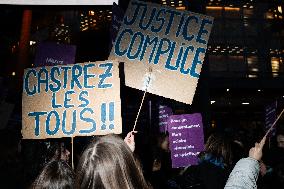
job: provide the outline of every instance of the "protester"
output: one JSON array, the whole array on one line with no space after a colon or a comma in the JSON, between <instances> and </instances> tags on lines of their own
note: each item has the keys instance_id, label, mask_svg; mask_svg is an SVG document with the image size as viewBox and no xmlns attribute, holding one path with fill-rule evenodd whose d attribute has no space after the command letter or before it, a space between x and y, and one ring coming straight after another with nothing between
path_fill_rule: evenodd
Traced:
<instances>
[{"instance_id":1,"label":"protester","mask_svg":"<svg viewBox=\"0 0 284 189\"><path fill-rule=\"evenodd\" d=\"M49 161L52 160L63 160L67 162L69 161L70 157L70 152L66 147L64 142L56 142L50 145L47 146L49 146L48 149L48 154L47 156L49 157Z\"/></svg>"},{"instance_id":2,"label":"protester","mask_svg":"<svg viewBox=\"0 0 284 189\"><path fill-rule=\"evenodd\" d=\"M151 175L149 179L154 189L165 189L167 186L167 181L178 173L173 169L172 168L171 156L169 146L169 138L168 134L161 133L160 132L158 136L156 136L156 140L152 147L152 156L151 163L152 167L151 172L152 170Z\"/></svg>"},{"instance_id":3,"label":"protester","mask_svg":"<svg viewBox=\"0 0 284 189\"><path fill-rule=\"evenodd\" d=\"M283 132L279 132L277 135L277 143L278 147L284 149L284 132L282 131Z\"/></svg>"},{"instance_id":4,"label":"protester","mask_svg":"<svg viewBox=\"0 0 284 189\"><path fill-rule=\"evenodd\" d=\"M266 137L264 137L261 141L260 143L256 143L254 147L250 149L248 158L244 158L238 161L231 173L224 189L257 189L257 180L260 169L260 165L259 161L261 160L262 156L262 150L265 143Z\"/></svg>"},{"instance_id":5,"label":"protester","mask_svg":"<svg viewBox=\"0 0 284 189\"><path fill-rule=\"evenodd\" d=\"M0 180L1 180L0 184L0 188L4 188L15 189L22 188L24 183L23 172L23 164L24 164L21 157L20 140L21 137L15 132L8 130L1 130L0 135L0 152L1 150L0 157Z\"/></svg>"},{"instance_id":6,"label":"protester","mask_svg":"<svg viewBox=\"0 0 284 189\"><path fill-rule=\"evenodd\" d=\"M269 144L269 149L266 150L261 162L260 171L260 176L258 180L258 189L281 188L278 186L282 185L283 187L284 179L283 173L284 157L284 148L283 144L284 142L284 138L283 125L278 125L277 129L276 130L275 136L271 135L268 142Z\"/></svg>"},{"instance_id":7,"label":"protester","mask_svg":"<svg viewBox=\"0 0 284 189\"><path fill-rule=\"evenodd\" d=\"M31 189L72 189L74 184L74 173L72 169L65 161L61 160L55 160L46 164L39 176L37 178L32 185Z\"/></svg>"},{"instance_id":8,"label":"protester","mask_svg":"<svg viewBox=\"0 0 284 189\"><path fill-rule=\"evenodd\" d=\"M213 133L208 139L205 146L205 151L201 153L199 157L199 161L198 165L188 166L190 167L186 168L182 175L175 178L169 182L170 188L185 189L223 189L226 183L228 177L231 164L232 160L231 141L227 137L223 135L218 133Z\"/></svg>"},{"instance_id":9,"label":"protester","mask_svg":"<svg viewBox=\"0 0 284 189\"><path fill-rule=\"evenodd\" d=\"M23 160L26 164L23 164L23 168L24 172L22 176L27 187L31 185L32 183L40 173L43 168L51 161L58 160L56 161L62 160L69 163L69 159L70 153L66 145L65 146L66 142L68 144L64 139L49 139L47 140L41 141L23 140L22 143L22 152Z\"/></svg>"},{"instance_id":10,"label":"protester","mask_svg":"<svg viewBox=\"0 0 284 189\"><path fill-rule=\"evenodd\" d=\"M284 162L284 129L282 125L280 125L277 130L276 133L276 147L274 147L272 146L264 159L265 161L266 159L267 165L268 165L273 168L276 168L278 164L280 164Z\"/></svg>"},{"instance_id":11,"label":"protester","mask_svg":"<svg viewBox=\"0 0 284 189\"><path fill-rule=\"evenodd\" d=\"M83 153L79 161L76 174L75 188L85 189L89 188L112 189L146 189L150 188L146 182L142 173L141 168L139 164L134 157L132 152L134 144L134 137L133 132L126 137L125 142L117 136L113 135L108 135L96 138L90 143Z\"/></svg>"}]
</instances>

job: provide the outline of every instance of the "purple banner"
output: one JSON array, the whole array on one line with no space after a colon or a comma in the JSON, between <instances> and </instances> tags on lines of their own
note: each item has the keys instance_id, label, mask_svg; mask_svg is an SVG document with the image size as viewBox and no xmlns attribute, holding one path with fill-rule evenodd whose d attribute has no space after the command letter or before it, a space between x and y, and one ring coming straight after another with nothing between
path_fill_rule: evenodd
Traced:
<instances>
[{"instance_id":1,"label":"purple banner","mask_svg":"<svg viewBox=\"0 0 284 189\"><path fill-rule=\"evenodd\" d=\"M198 159L197 155L204 150L204 137L203 130L202 117L200 113L191 114L175 115L170 116L168 120L168 126L170 146L172 163L173 168L185 167L191 165L195 165L198 163Z\"/></svg>"},{"instance_id":2,"label":"purple banner","mask_svg":"<svg viewBox=\"0 0 284 189\"><path fill-rule=\"evenodd\" d=\"M43 42L38 45L35 58L35 67L44 66L64 65L69 64L74 64L75 62L76 46L72 45L59 44L51 42Z\"/></svg>"},{"instance_id":3,"label":"purple banner","mask_svg":"<svg viewBox=\"0 0 284 189\"><path fill-rule=\"evenodd\" d=\"M166 106L160 105L159 108L159 131L163 133L164 133L168 130L167 127L168 123L167 121L169 116L173 115L172 109L171 108Z\"/></svg>"},{"instance_id":4,"label":"purple banner","mask_svg":"<svg viewBox=\"0 0 284 189\"><path fill-rule=\"evenodd\" d=\"M116 37L120 27L123 20L124 14L124 12L122 8L120 8L120 6L115 3L113 3L112 10L112 23L110 29L110 40L111 38L110 51L112 47L112 46L115 41Z\"/></svg>"},{"instance_id":5,"label":"purple banner","mask_svg":"<svg viewBox=\"0 0 284 189\"><path fill-rule=\"evenodd\" d=\"M276 101L271 104L265 107L265 130L268 131L276 119L277 117L277 101ZM272 131L273 132L270 132L268 136L270 137L275 135L275 126Z\"/></svg>"}]
</instances>

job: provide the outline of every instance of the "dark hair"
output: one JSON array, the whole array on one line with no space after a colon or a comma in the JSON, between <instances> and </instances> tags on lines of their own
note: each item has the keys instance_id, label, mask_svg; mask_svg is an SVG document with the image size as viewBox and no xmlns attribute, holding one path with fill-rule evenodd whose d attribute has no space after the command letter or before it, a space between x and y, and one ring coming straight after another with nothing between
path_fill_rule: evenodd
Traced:
<instances>
[{"instance_id":1,"label":"dark hair","mask_svg":"<svg viewBox=\"0 0 284 189\"><path fill-rule=\"evenodd\" d=\"M166 133L159 133L156 140L157 140L157 144L155 144L159 147L161 147L162 144L167 138L168 137L170 136Z\"/></svg>"},{"instance_id":2,"label":"dark hair","mask_svg":"<svg viewBox=\"0 0 284 189\"><path fill-rule=\"evenodd\" d=\"M95 139L90 143L83 153L80 159L79 164L77 168L77 172L75 184L76 188L84 188L115 189L144 189L149 188L145 180L143 175L139 164L134 157L130 149L122 139L117 136L113 135L107 135Z\"/></svg>"},{"instance_id":3,"label":"dark hair","mask_svg":"<svg viewBox=\"0 0 284 189\"><path fill-rule=\"evenodd\" d=\"M231 142L225 135L218 133L213 133L215 134L211 134L207 141L205 145L205 152L211 154L217 158L222 158L224 163L227 165L231 165L232 161L232 155Z\"/></svg>"},{"instance_id":4,"label":"dark hair","mask_svg":"<svg viewBox=\"0 0 284 189\"><path fill-rule=\"evenodd\" d=\"M57 160L59 161L52 161L46 164L46 165L43 169L40 174L37 178L32 185L32 189L72 189L74 184L74 173L72 169L66 162L62 160Z\"/></svg>"}]
</instances>

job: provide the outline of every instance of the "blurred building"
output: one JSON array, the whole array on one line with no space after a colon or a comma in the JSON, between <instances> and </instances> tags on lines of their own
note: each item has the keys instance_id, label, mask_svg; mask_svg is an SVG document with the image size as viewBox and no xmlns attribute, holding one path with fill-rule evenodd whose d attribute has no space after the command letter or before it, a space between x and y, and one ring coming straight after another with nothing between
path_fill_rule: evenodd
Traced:
<instances>
[{"instance_id":1,"label":"blurred building","mask_svg":"<svg viewBox=\"0 0 284 189\"><path fill-rule=\"evenodd\" d=\"M262 126L264 122L264 107L275 101L279 101L279 111L283 109L284 93L284 38L283 1L257 1L253 0L245 1L234 1L210 0L206 2L206 14L214 17L214 24L208 47L207 59L209 68L208 72L210 91L211 114L213 122L221 123L225 125L233 124L240 124L246 127L253 125Z\"/></svg>"}]
</instances>

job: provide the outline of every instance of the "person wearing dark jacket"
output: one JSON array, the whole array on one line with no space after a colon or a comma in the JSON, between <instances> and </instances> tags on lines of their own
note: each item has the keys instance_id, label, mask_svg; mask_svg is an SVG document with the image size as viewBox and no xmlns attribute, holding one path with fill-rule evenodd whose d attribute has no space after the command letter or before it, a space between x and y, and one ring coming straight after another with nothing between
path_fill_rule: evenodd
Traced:
<instances>
[{"instance_id":1,"label":"person wearing dark jacket","mask_svg":"<svg viewBox=\"0 0 284 189\"><path fill-rule=\"evenodd\" d=\"M232 158L231 143L224 135L215 133L210 136L207 141L205 147L205 151L201 153L199 157L199 161L198 165L189 166L183 173L182 175L177 177L169 182L170 188L181 189L223 189L226 183L227 179L229 175Z\"/></svg>"}]
</instances>

